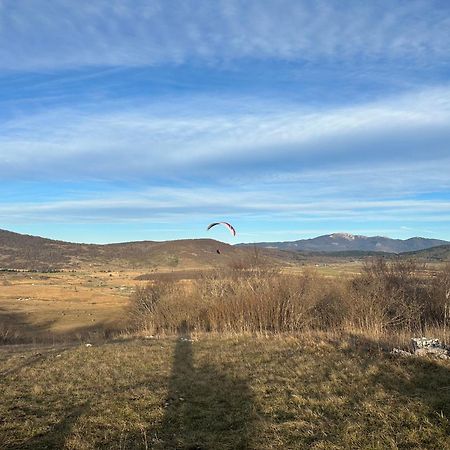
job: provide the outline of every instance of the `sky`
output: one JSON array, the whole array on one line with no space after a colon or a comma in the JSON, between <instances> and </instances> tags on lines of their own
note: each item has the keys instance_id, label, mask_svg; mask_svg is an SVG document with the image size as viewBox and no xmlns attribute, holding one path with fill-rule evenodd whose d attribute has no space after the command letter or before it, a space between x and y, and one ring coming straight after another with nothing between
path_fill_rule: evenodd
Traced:
<instances>
[{"instance_id":1,"label":"sky","mask_svg":"<svg viewBox=\"0 0 450 450\"><path fill-rule=\"evenodd\" d=\"M77 242L99 243L210 237L231 243L297 240L335 232L406 238L417 236L450 240L450 1L374 0L369 2L332 0L127 0L0 0L0 229ZM205 230L210 222L225 220L233 223L239 234L234 238L224 229Z\"/></svg>"}]
</instances>

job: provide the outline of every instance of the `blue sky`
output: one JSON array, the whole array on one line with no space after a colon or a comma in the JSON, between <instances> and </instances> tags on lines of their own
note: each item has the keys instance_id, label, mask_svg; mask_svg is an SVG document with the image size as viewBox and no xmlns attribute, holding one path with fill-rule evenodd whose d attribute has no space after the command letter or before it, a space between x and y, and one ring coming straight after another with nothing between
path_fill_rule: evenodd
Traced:
<instances>
[{"instance_id":1,"label":"blue sky","mask_svg":"<svg viewBox=\"0 0 450 450\"><path fill-rule=\"evenodd\" d=\"M244 1L98 0L0 0L0 192L0 228L78 242L107 242L212 237L229 242L292 240L337 232L405 238L416 236L450 239L450 3L446 1L320 1L248 0ZM204 231L208 222L228 219L239 231L235 240L223 230Z\"/></svg>"}]
</instances>

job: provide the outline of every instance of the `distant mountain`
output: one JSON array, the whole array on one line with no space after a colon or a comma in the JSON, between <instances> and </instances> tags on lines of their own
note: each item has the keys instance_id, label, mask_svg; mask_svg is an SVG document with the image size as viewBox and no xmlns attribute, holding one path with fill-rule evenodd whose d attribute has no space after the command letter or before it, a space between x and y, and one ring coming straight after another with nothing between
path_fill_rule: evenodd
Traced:
<instances>
[{"instance_id":1,"label":"distant mountain","mask_svg":"<svg viewBox=\"0 0 450 450\"><path fill-rule=\"evenodd\" d=\"M334 234L325 235L310 239L284 242L264 242L252 244L239 244L243 246L249 245L266 248L290 251L325 252L342 252L355 251L372 252L399 253L417 251L433 247L450 244L450 242L441 240L416 237L404 240L378 236L370 237L345 233L332 233Z\"/></svg>"},{"instance_id":2,"label":"distant mountain","mask_svg":"<svg viewBox=\"0 0 450 450\"><path fill-rule=\"evenodd\" d=\"M161 267L172 268L208 268L240 263L254 257L254 248L240 248L210 239L181 240L157 242L153 241L143 241L101 245L72 243L16 233L0 229L0 269L56 270L92 267L102 270L133 268L144 269ZM282 252L263 250L260 256L276 264L289 257Z\"/></svg>"},{"instance_id":3,"label":"distant mountain","mask_svg":"<svg viewBox=\"0 0 450 450\"><path fill-rule=\"evenodd\" d=\"M0 269L52 270L90 268L101 270L168 268L178 269L207 268L242 264L258 258L274 265L298 264L308 261L328 261L328 258L363 258L378 254L417 252L410 254L424 259L449 260L450 242L420 238L401 240L377 237L354 236L349 234L339 233L293 242L283 242L231 245L209 239L188 239L162 242L148 241L131 242L101 245L72 243L0 230ZM428 253L419 250L436 248Z\"/></svg>"}]
</instances>

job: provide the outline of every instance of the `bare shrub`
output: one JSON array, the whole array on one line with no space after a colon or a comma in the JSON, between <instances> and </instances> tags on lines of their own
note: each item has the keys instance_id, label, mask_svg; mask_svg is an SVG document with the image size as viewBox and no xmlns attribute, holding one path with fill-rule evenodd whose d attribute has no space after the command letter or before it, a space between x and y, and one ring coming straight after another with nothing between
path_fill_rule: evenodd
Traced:
<instances>
[{"instance_id":1,"label":"bare shrub","mask_svg":"<svg viewBox=\"0 0 450 450\"><path fill-rule=\"evenodd\" d=\"M351 292L353 299L353 308L350 320L360 328L380 332L390 329L402 328L417 329L423 328L423 313L429 297L426 282L423 275L424 267L413 260L400 260L388 262L381 258L377 258L370 261L364 265L362 273L352 281Z\"/></svg>"},{"instance_id":2,"label":"bare shrub","mask_svg":"<svg viewBox=\"0 0 450 450\"><path fill-rule=\"evenodd\" d=\"M185 330L193 331L278 333L283 332L296 332L309 329L329 331L360 331L374 335L389 332L424 332L428 329L446 326L449 317L450 277L450 265L444 269L430 274L421 264L407 260L386 261L382 259L374 259L365 264L361 273L352 279L326 278L310 268L297 275L283 273L267 265L235 263L224 269L207 272L194 280L154 281L143 287L138 287L131 300L131 313L136 327L155 333L176 333L182 323Z\"/></svg>"},{"instance_id":3,"label":"bare shrub","mask_svg":"<svg viewBox=\"0 0 450 450\"><path fill-rule=\"evenodd\" d=\"M9 344L19 342L23 339L20 333L17 329L15 329L6 323L2 321L0 321L0 345Z\"/></svg>"},{"instance_id":4,"label":"bare shrub","mask_svg":"<svg viewBox=\"0 0 450 450\"><path fill-rule=\"evenodd\" d=\"M196 290L202 300L203 308L202 315L203 325L214 331L256 331L260 332L290 330L300 327L306 319L305 313L309 308L307 301L299 302L299 298L306 287L304 282L293 283L293 279L272 271L240 269L236 269L225 275L219 274L204 279L196 283Z\"/></svg>"},{"instance_id":5,"label":"bare shrub","mask_svg":"<svg viewBox=\"0 0 450 450\"><path fill-rule=\"evenodd\" d=\"M323 330L339 330L345 328L352 309L352 298L350 294L348 283L346 281L322 279L320 285L320 289L314 310L315 328Z\"/></svg>"},{"instance_id":6,"label":"bare shrub","mask_svg":"<svg viewBox=\"0 0 450 450\"><path fill-rule=\"evenodd\" d=\"M444 338L447 342L447 330L450 324L450 263L448 263L441 269L434 273L431 282L431 292L429 301L426 309L426 313L429 325L434 326L441 326L444 331Z\"/></svg>"},{"instance_id":7,"label":"bare shrub","mask_svg":"<svg viewBox=\"0 0 450 450\"><path fill-rule=\"evenodd\" d=\"M130 299L130 314L133 325L138 328L149 329L153 327L152 320L157 306L163 296L167 295L168 291L172 288L172 284L167 282L156 281L143 286L136 286L136 288Z\"/></svg>"},{"instance_id":8,"label":"bare shrub","mask_svg":"<svg viewBox=\"0 0 450 450\"><path fill-rule=\"evenodd\" d=\"M151 284L136 290L132 300L132 311L138 318L139 326L158 332L176 332L180 323L185 323L189 330L225 332L291 332L313 327L321 327L323 323L335 325L342 322L343 316L337 313L341 293L336 294L336 285L313 272L308 270L297 276L282 274L275 270L259 267L253 268L234 266L222 271L212 272L191 283Z\"/></svg>"}]
</instances>

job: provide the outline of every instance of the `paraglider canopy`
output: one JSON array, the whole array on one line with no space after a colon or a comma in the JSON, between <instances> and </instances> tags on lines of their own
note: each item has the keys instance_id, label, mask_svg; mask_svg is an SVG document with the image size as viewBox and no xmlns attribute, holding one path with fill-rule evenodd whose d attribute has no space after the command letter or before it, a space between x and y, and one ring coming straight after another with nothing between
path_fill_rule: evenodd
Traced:
<instances>
[{"instance_id":1,"label":"paraglider canopy","mask_svg":"<svg viewBox=\"0 0 450 450\"><path fill-rule=\"evenodd\" d=\"M230 223L226 222L216 222L214 223L210 223L212 224L208 225L207 230L209 230L213 227L217 225L222 225L226 227L230 232L233 236L236 236L236 231L235 229Z\"/></svg>"}]
</instances>

